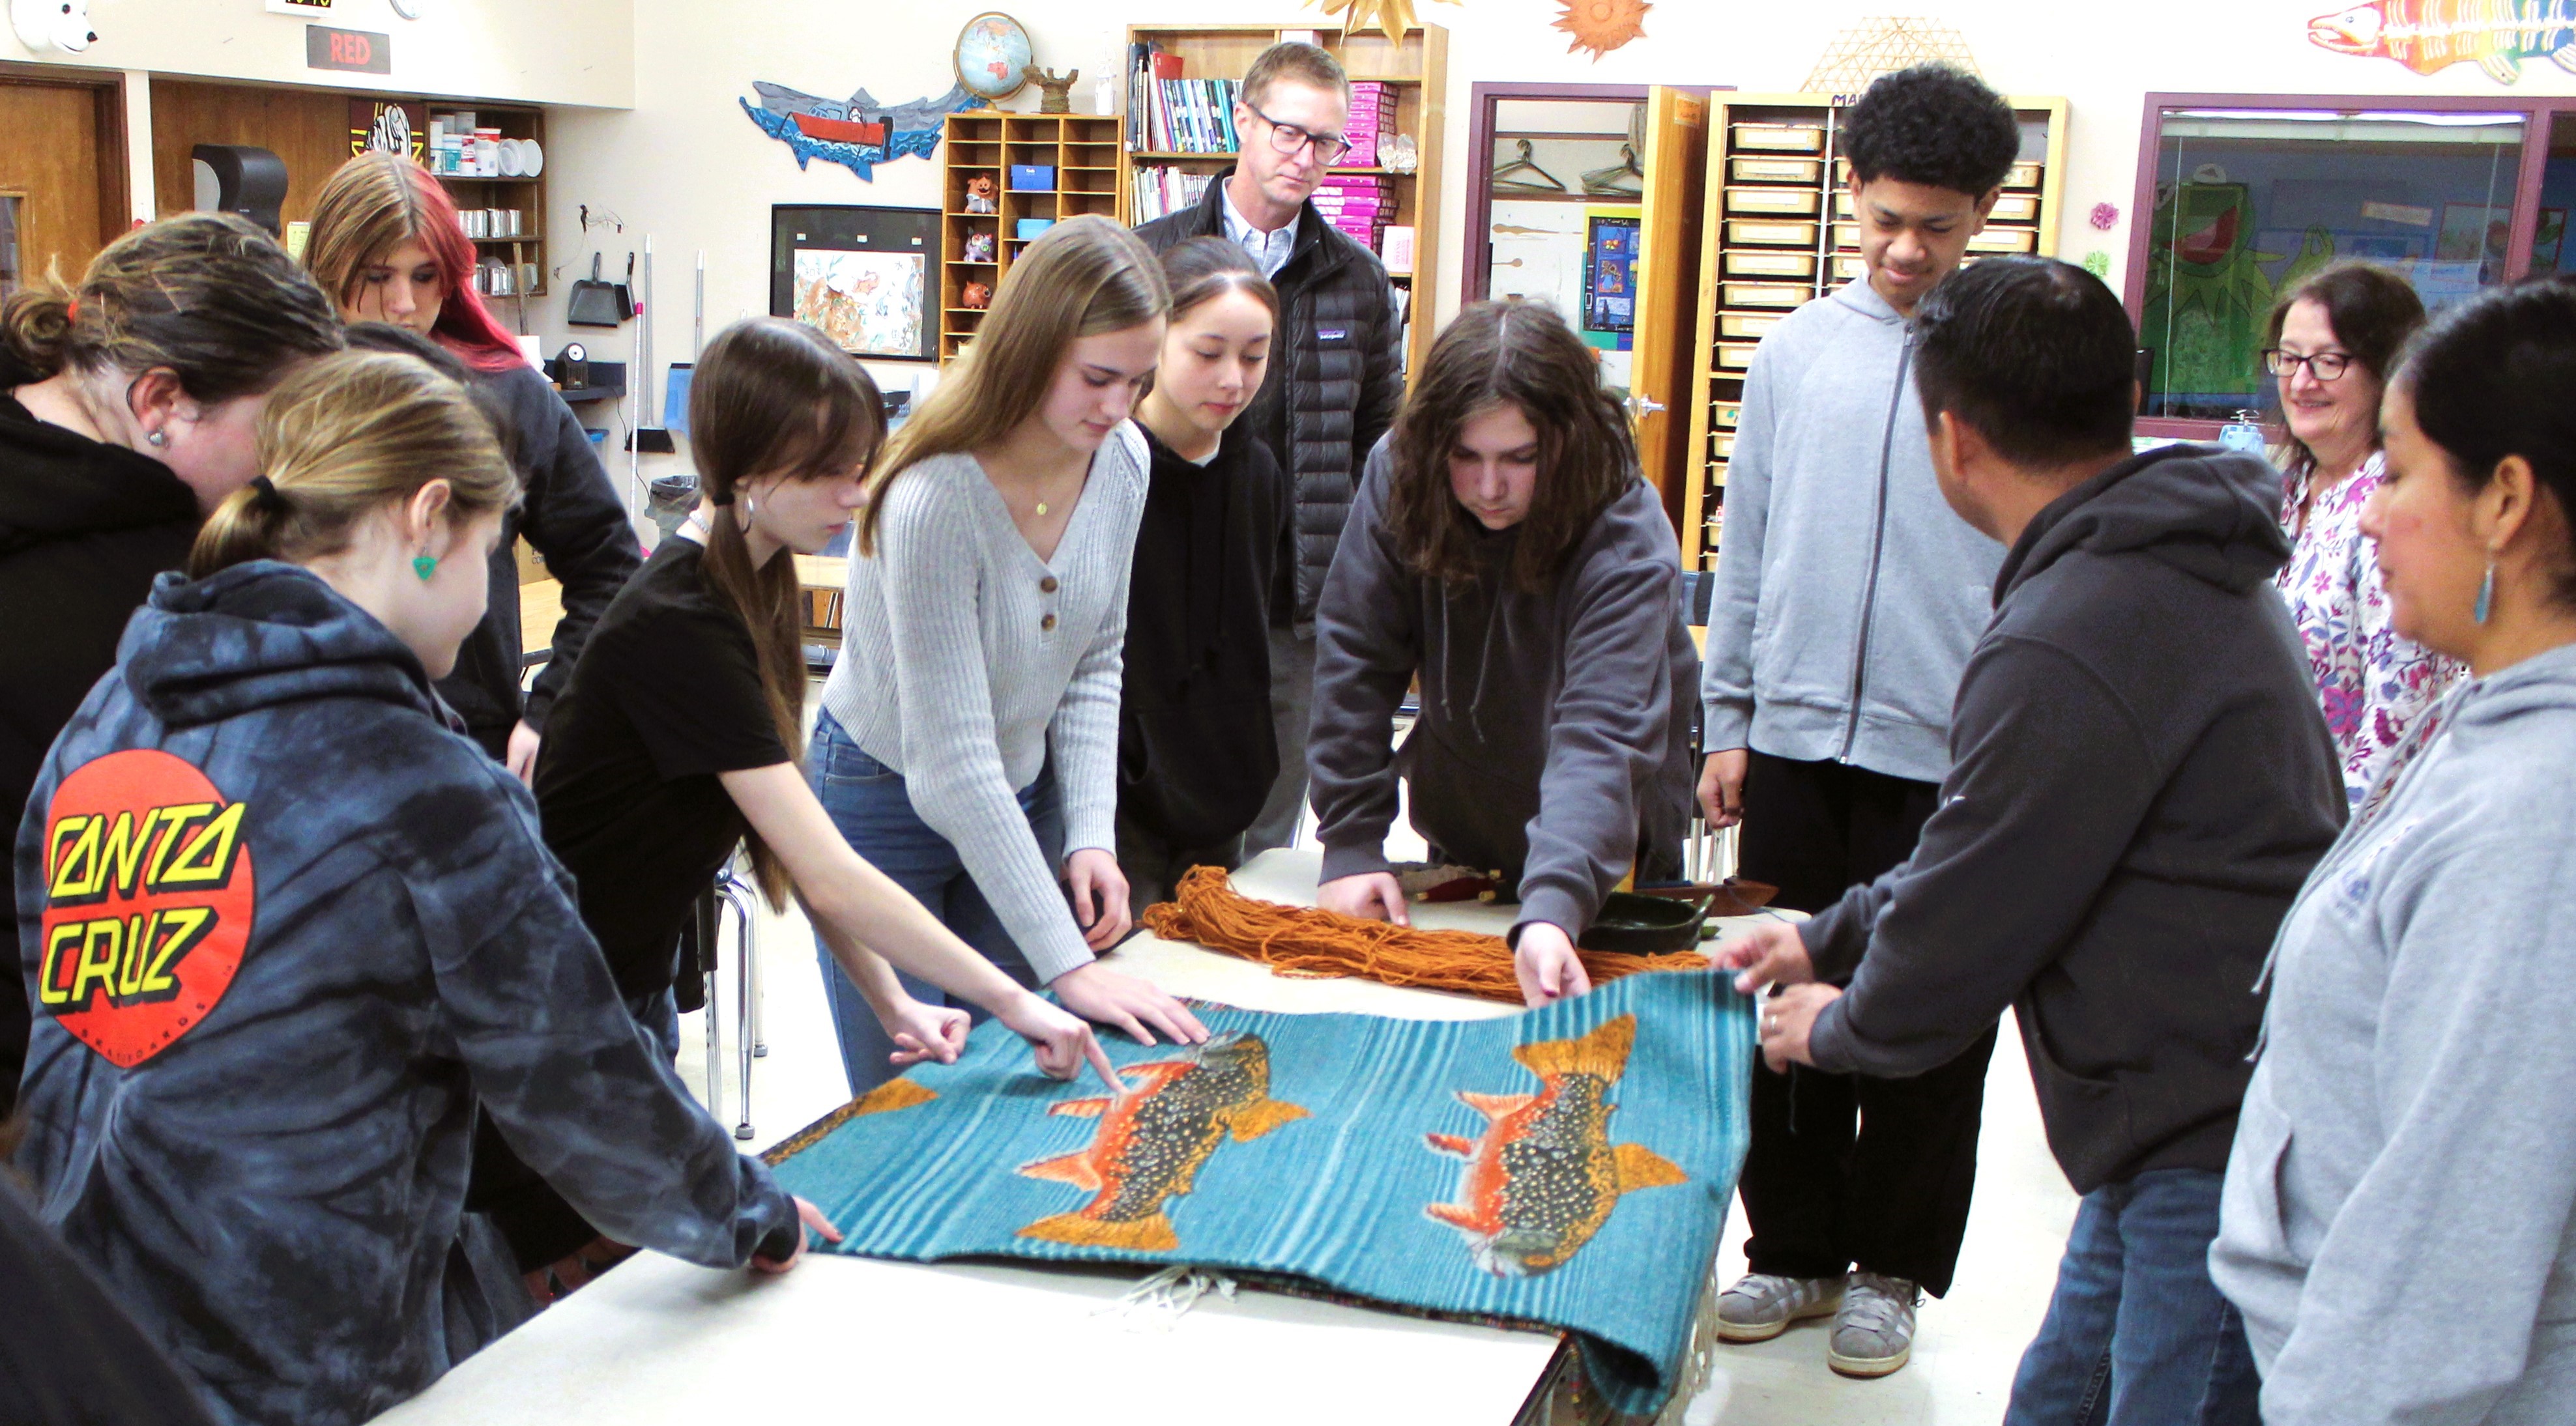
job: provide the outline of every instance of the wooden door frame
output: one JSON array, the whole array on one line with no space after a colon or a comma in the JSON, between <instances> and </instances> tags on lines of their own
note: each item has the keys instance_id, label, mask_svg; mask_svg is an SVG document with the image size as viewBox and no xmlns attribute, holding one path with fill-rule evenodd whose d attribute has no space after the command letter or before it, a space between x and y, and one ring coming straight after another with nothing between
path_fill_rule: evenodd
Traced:
<instances>
[{"instance_id":1,"label":"wooden door frame","mask_svg":"<svg viewBox=\"0 0 2576 1426\"><path fill-rule=\"evenodd\" d=\"M123 71L0 60L0 84L86 89L92 92L98 144L99 229L102 248L129 230L133 221L129 137L126 122L126 77Z\"/></svg>"}]
</instances>

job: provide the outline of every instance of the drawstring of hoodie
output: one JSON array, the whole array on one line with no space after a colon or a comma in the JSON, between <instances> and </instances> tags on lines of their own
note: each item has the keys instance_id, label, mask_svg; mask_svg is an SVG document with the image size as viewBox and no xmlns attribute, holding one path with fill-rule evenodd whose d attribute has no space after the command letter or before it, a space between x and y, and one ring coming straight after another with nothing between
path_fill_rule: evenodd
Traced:
<instances>
[{"instance_id":1,"label":"drawstring of hoodie","mask_svg":"<svg viewBox=\"0 0 2576 1426\"><path fill-rule=\"evenodd\" d=\"M2454 721L2462 708L2480 692L2484 679L2466 680L2418 719L2355 811L2344 833L2317 868L2283 920L2251 991L2256 995L2266 994L2272 983L2289 926L2306 897L2324 884L2324 877L2341 859L2340 854L2357 845L2362 834L2393 801L2401 780L2410 774L2420 757ZM2268 1042L2271 1009L2267 1003L2255 1045L2246 1057L2248 1064L2259 1060Z\"/></svg>"}]
</instances>

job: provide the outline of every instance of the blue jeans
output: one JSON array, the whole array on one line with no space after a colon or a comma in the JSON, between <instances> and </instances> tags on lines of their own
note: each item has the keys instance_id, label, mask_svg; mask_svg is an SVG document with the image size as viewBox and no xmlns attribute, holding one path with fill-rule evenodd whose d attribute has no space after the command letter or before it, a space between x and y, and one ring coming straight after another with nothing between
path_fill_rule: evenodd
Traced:
<instances>
[{"instance_id":1,"label":"blue jeans","mask_svg":"<svg viewBox=\"0 0 2576 1426\"><path fill-rule=\"evenodd\" d=\"M2019 1364L2005 1426L2258 1426L2259 1381L2239 1315L2209 1279L2206 1259L2218 1225L2221 1173L2167 1168L2083 1196L2044 1323Z\"/></svg>"},{"instance_id":2,"label":"blue jeans","mask_svg":"<svg viewBox=\"0 0 2576 1426\"><path fill-rule=\"evenodd\" d=\"M1019 983L1034 987L1035 974L968 873L955 847L916 814L901 775L864 753L827 711L819 716L808 750L809 776L826 811L854 851L922 903L949 930ZM896 1048L818 933L816 944L852 1096L860 1095L895 1076L889 1057ZM1054 778L1044 771L1016 796L1049 866L1060 860L1064 831ZM906 990L925 1005L958 1004L981 1020L983 1011L955 1002L936 986L898 973Z\"/></svg>"}]
</instances>

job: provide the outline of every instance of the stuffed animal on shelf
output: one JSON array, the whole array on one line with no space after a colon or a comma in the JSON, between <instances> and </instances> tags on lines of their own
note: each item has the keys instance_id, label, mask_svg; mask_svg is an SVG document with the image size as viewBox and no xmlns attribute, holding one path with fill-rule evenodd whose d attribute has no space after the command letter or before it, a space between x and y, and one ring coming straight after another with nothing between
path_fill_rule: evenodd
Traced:
<instances>
[{"instance_id":1,"label":"stuffed animal on shelf","mask_svg":"<svg viewBox=\"0 0 2576 1426\"><path fill-rule=\"evenodd\" d=\"M1023 66L1022 73L1025 79L1038 85L1043 92L1039 114L1071 114L1069 90L1078 79L1079 69L1072 70L1060 78L1049 71L1032 64Z\"/></svg>"},{"instance_id":2,"label":"stuffed animal on shelf","mask_svg":"<svg viewBox=\"0 0 2576 1426\"><path fill-rule=\"evenodd\" d=\"M962 290L960 301L963 308L974 310L989 309L994 291L989 284L979 281L967 283Z\"/></svg>"},{"instance_id":3,"label":"stuffed animal on shelf","mask_svg":"<svg viewBox=\"0 0 2576 1426\"><path fill-rule=\"evenodd\" d=\"M966 182L965 211L972 214L992 214L996 212L994 177L988 173L979 173L970 177Z\"/></svg>"},{"instance_id":4,"label":"stuffed animal on shelf","mask_svg":"<svg viewBox=\"0 0 2576 1426\"><path fill-rule=\"evenodd\" d=\"M971 263L989 263L995 261L996 237L991 233L972 233L966 237L963 247L963 261Z\"/></svg>"}]
</instances>

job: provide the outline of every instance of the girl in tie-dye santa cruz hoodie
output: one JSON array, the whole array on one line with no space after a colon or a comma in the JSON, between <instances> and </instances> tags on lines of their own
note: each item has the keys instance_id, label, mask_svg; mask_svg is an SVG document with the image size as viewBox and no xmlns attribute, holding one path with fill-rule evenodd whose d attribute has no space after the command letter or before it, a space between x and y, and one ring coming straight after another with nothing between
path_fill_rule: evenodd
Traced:
<instances>
[{"instance_id":1,"label":"girl in tie-dye santa cruz hoodie","mask_svg":"<svg viewBox=\"0 0 2576 1426\"><path fill-rule=\"evenodd\" d=\"M30 1118L17 1165L34 1181L41 1215L198 1382L218 1421L356 1423L421 1390L451 1364L439 1308L459 1227L478 1100L529 1163L604 1231L711 1267L791 1260L801 1243L796 1205L687 1096L640 1036L574 906L569 879L542 847L532 796L460 732L430 686L480 615L485 557L515 484L464 393L411 357L352 353L318 361L280 387L259 427L263 477L217 508L191 559L195 582L165 573L123 637L118 666L97 685L47 756L15 844L19 951L34 1023L20 1106Z\"/></svg>"}]
</instances>

